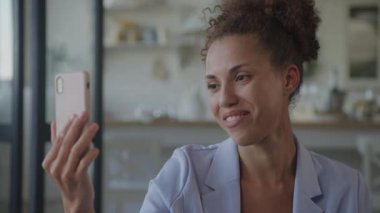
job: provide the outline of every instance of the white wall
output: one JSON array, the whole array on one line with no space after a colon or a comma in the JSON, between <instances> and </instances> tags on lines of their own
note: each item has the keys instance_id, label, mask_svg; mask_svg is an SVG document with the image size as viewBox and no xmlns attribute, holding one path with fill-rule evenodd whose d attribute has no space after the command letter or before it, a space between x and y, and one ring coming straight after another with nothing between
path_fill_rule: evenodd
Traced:
<instances>
[{"instance_id":1,"label":"white wall","mask_svg":"<svg viewBox=\"0 0 380 213\"><path fill-rule=\"evenodd\" d=\"M107 114L114 119L129 119L133 118L133 111L139 107L150 110L158 109L174 113L178 110L178 104L184 94L193 86L204 87L203 76L204 68L199 55L201 46L194 46L193 53L180 55L184 52L175 43L181 38L175 33L181 30L187 19L189 11L183 10L166 9L162 10L148 9L150 10L126 11L125 14L119 13L116 16L121 19L134 21L142 25L158 26L165 29L168 39L168 46L148 48L114 49L106 49L105 54L105 73L104 77L105 87L104 95L105 99L105 109ZM164 66L169 74L166 80L154 79L154 60L161 60ZM185 57L190 64L181 65L181 57ZM195 10L196 16L201 16L201 10ZM176 6L180 2L175 2Z\"/></svg>"}]
</instances>

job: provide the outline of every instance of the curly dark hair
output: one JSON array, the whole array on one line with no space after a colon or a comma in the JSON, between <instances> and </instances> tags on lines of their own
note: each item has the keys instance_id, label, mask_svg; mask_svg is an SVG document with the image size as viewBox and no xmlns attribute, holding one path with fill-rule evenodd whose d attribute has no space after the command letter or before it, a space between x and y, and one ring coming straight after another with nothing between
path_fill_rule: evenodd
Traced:
<instances>
[{"instance_id":1,"label":"curly dark hair","mask_svg":"<svg viewBox=\"0 0 380 213\"><path fill-rule=\"evenodd\" d=\"M316 10L314 0L225 0L222 4L215 6L213 11L209 8L205 8L212 13L218 12L217 16L209 19L209 26L206 32L206 42L201 54L204 62L205 61L209 47L216 40L228 35L239 34L252 34L258 39L260 44L269 51L271 63L280 67L289 64L295 64L300 69L301 81L297 89L290 97L291 101L296 94L297 94L302 83L303 75L303 63L317 59L320 46L316 37L316 33L320 19Z\"/></svg>"}]
</instances>

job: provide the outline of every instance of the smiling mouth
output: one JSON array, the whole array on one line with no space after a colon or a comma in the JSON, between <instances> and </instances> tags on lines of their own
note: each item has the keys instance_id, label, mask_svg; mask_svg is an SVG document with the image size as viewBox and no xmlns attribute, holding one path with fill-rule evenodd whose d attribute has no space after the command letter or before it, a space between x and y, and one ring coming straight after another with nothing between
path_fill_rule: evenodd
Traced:
<instances>
[{"instance_id":1,"label":"smiling mouth","mask_svg":"<svg viewBox=\"0 0 380 213\"><path fill-rule=\"evenodd\" d=\"M223 119L225 121L225 125L229 128L231 128L237 126L244 117L250 113L246 112L243 112L245 113L242 113L231 115L228 116Z\"/></svg>"}]
</instances>

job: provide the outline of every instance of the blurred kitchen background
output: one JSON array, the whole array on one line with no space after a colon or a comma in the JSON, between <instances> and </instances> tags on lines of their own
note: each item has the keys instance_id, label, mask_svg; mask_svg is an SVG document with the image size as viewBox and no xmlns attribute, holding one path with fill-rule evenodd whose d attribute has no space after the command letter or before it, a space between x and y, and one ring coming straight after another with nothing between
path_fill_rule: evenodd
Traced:
<instances>
[{"instance_id":1,"label":"blurred kitchen background","mask_svg":"<svg viewBox=\"0 0 380 213\"><path fill-rule=\"evenodd\" d=\"M49 122L54 118L54 74L87 69L92 75L93 120L101 122L104 127L95 142L97 146L102 147L102 159L94 166L96 191L101 192L96 201L97 212L138 212L149 182L156 174L175 148L187 144L214 144L228 137L213 121L209 110L204 79L204 66L200 54L204 39L204 31L207 27L206 18L212 15L211 10L203 10L216 4L218 0L31 0L2 0L0 7L0 212L63 212L58 191L52 182L43 174L39 164L49 147ZM362 172L373 195L374 212L380 212L380 23L380 0L315 0L322 20L318 33L321 48L319 60L305 65L305 77L298 101L292 108L291 112L296 134L301 142L314 151L343 162Z\"/></svg>"}]
</instances>

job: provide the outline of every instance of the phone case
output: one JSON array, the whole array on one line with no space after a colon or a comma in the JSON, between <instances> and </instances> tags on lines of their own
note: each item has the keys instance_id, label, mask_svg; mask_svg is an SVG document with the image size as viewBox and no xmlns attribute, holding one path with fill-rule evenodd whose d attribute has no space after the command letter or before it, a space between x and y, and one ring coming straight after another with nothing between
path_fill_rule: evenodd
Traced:
<instances>
[{"instance_id":1,"label":"phone case","mask_svg":"<svg viewBox=\"0 0 380 213\"><path fill-rule=\"evenodd\" d=\"M79 115L85 111L90 112L90 83L89 76L88 72L84 71L80 71L80 72L60 73L56 75L55 80L55 94L56 126L56 132L58 136L68 121L74 114Z\"/></svg>"}]
</instances>

